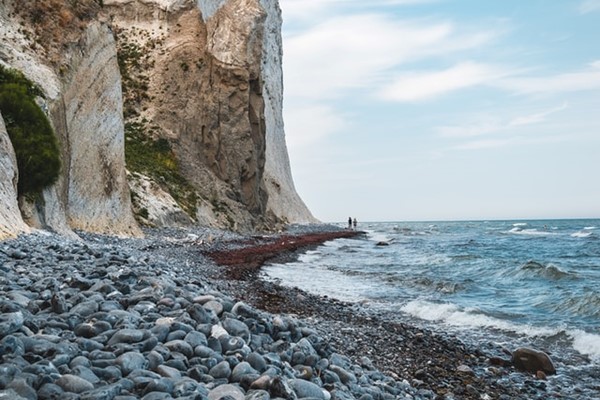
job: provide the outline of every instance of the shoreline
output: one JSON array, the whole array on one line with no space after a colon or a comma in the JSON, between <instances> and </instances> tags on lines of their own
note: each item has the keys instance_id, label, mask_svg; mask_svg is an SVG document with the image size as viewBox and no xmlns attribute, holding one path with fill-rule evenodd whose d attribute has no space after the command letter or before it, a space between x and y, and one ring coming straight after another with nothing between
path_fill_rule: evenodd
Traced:
<instances>
[{"instance_id":1,"label":"shoreline","mask_svg":"<svg viewBox=\"0 0 600 400\"><path fill-rule=\"evenodd\" d=\"M228 278L233 279L228 286L250 305L273 314L286 314L295 316L311 324L330 341L336 350L354 360L367 356L379 370L399 380L405 380L416 388L434 393L436 399L454 398L473 399L489 398L494 399L525 399L561 397L558 393L546 393L546 383L524 372L516 372L523 377L513 385L506 381L508 376L515 371L510 362L511 355L508 350L491 344L485 349L467 345L453 335L436 333L401 320L403 316L375 313L357 304L349 303L325 296L314 295L297 288L283 286L278 283L266 281L260 277L260 268L272 258L251 260L251 255L260 253L261 245L229 249L211 254L211 259L226 269ZM300 254L317 246L316 242L308 246L280 255L276 262L284 263L295 261ZM281 251L286 252L285 246L279 246ZM241 265L244 273L238 273ZM365 232L356 232L355 237ZM244 267L244 260L249 263Z\"/></svg>"},{"instance_id":2,"label":"shoreline","mask_svg":"<svg viewBox=\"0 0 600 400\"><path fill-rule=\"evenodd\" d=\"M352 361L346 372L359 373L363 383L378 393L377 385L386 385L381 398L372 395L373 400L391 400L387 395L391 394L398 398L441 399L517 399L552 398L551 394L545 392L545 384L522 374L522 382L511 382L506 379L513 369L489 365L489 355L478 349L466 346L458 338L433 333L386 315L375 315L359 305L340 302L262 280L259 273L261 264L268 260L293 260L302 252L327 240L362 233L320 226L300 229L290 234L270 236L246 236L208 229L166 229L150 231L146 239L124 239L81 233L82 243L51 235L31 235L0 243L0 258L3 263L2 295L11 301L2 304L2 342L4 368L9 350L21 354L19 343L29 343L27 337L58 341L72 340L78 326L91 324L111 313L110 307L124 308L135 321L128 329L143 332L144 343L156 335L140 317L148 313L148 318L176 318L190 324L189 313L199 305L220 311L215 321L216 311L209 324L222 324L228 318L285 321L291 316L299 328L269 340L289 340L289 336L304 332L321 346L319 354L331 357L338 353ZM102 380L94 384L94 391L105 391L108 386L116 393L133 393L138 397L107 396L116 400L138 398L148 389L146 379L178 379L158 376L155 368L147 373L141 388L129 385L130 378ZM113 351L115 356L143 350L144 346L130 338L115 348L108 346L110 338L100 334L76 343ZM336 399L348 400L354 386L315 379ZM28 356L34 361L52 360L61 367L53 374L72 372L71 362L65 365L55 359L67 356L50 352ZM77 302L93 306L94 312L72 316L79 325L70 326L65 318L80 306ZM202 374L197 377L211 382L195 386L198 392L216 390L217 380ZM231 313L240 300L254 309L243 315ZM24 317L17 321L17 327L5 325L5 318L19 311ZM22 379L16 387L26 391L41 388ZM209 260L208 256L230 261L235 267L222 267ZM90 359L90 365L114 366L112 362ZM34 281L44 275L47 289L36 286ZM10 385L16 386L0 378L0 394ZM17 338L15 347L5 341L8 336ZM171 358L169 368L181 367L180 363ZM58 289L58 300L46 297ZM47 317L40 321L30 309ZM29 348L24 344L25 356L38 347ZM178 372L186 378L191 371L187 369ZM163 367L162 374L178 374ZM16 284L20 288L18 293L10 294ZM65 395L65 399L78 399L83 397ZM210 337L210 329L198 333ZM359 398L360 388L356 387L355 398ZM273 324L259 329L273 330ZM102 282L115 290L104 289ZM273 396L282 397L274 388ZM55 381L52 374L44 379ZM63 289L56 285L62 280Z\"/></svg>"}]
</instances>

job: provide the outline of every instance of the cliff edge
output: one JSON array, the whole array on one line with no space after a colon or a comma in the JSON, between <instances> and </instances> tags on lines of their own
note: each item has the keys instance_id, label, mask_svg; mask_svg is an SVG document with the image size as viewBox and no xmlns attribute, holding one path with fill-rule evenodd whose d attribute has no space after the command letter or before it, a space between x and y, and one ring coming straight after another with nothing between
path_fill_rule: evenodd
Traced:
<instances>
[{"instance_id":1,"label":"cliff edge","mask_svg":"<svg viewBox=\"0 0 600 400\"><path fill-rule=\"evenodd\" d=\"M10 205L0 218L3 235L16 234L33 226L72 235L72 229L120 235L141 235L139 225L172 226L200 224L243 231L277 228L280 224L315 222L314 218L294 189L285 142L282 114L281 13L277 2L261 0L116 0L67 2L59 0L23 1L6 0L0 4L0 65L20 71L44 92L36 101L49 118L58 139L62 165L58 181L35 198L19 196L20 211L15 208L15 193L11 192L17 171L0 175L1 202ZM10 142L3 139L0 160L9 160Z\"/></svg>"}]
</instances>

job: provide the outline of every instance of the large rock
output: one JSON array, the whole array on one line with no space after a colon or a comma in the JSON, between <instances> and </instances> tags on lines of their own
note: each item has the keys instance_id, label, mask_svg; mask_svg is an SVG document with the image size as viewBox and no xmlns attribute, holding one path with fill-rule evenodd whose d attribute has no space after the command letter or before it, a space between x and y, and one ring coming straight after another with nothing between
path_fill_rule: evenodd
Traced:
<instances>
[{"instance_id":1,"label":"large rock","mask_svg":"<svg viewBox=\"0 0 600 400\"><path fill-rule=\"evenodd\" d=\"M546 353L528 348L519 348L512 353L512 362L516 369L523 371L530 372L535 374L538 371L542 371L547 374L555 374L556 371L552 361Z\"/></svg>"},{"instance_id":2,"label":"large rock","mask_svg":"<svg viewBox=\"0 0 600 400\"><path fill-rule=\"evenodd\" d=\"M43 40L30 33L39 30L28 18L14 18L18 13L25 10L16 1L5 1L0 7L0 61L22 72L42 89L45 97L37 99L39 105L48 116L58 138L61 153L62 169L57 184L43 191L42 200L34 204L23 201L21 206L24 219L30 226L51 230L74 237L71 228L111 234L134 235L141 234L131 212L130 195L125 172L121 82L113 33L94 13L66 25L48 24L48 30L43 29ZM44 16L49 20L63 16L73 16L66 1L51 9L52 15ZM43 50L36 44L41 42L46 46Z\"/></svg>"},{"instance_id":3,"label":"large rock","mask_svg":"<svg viewBox=\"0 0 600 400\"><path fill-rule=\"evenodd\" d=\"M17 190L18 172L16 159L14 151L5 127L4 120L0 114L0 215L0 240L12 237L29 230L28 226L24 223L19 210L17 198Z\"/></svg>"},{"instance_id":4,"label":"large rock","mask_svg":"<svg viewBox=\"0 0 600 400\"><path fill-rule=\"evenodd\" d=\"M72 73L64 78L65 85L61 100L53 105L53 119L64 118L64 125L57 129L63 136L61 143L69 149L65 153L64 172L67 185L66 192L67 218L71 227L88 231L124 235L140 235L141 233L132 215L129 189L126 177L124 150L123 102L121 88L121 78L117 61L116 47L112 32L106 25L93 21L87 28L79 42L77 51L72 51L70 63Z\"/></svg>"}]
</instances>

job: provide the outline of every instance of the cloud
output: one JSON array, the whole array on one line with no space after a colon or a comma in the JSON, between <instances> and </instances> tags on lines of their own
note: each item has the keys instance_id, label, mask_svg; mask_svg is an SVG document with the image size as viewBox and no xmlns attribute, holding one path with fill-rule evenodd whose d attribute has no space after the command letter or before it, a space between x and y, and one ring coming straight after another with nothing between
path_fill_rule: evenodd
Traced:
<instances>
[{"instance_id":1,"label":"cloud","mask_svg":"<svg viewBox=\"0 0 600 400\"><path fill-rule=\"evenodd\" d=\"M396 78L392 84L381 90L380 95L382 99L404 102L422 101L440 96L450 92L487 83L508 74L508 72L492 66L473 62L464 62L442 71L406 74Z\"/></svg>"},{"instance_id":2,"label":"cloud","mask_svg":"<svg viewBox=\"0 0 600 400\"><path fill-rule=\"evenodd\" d=\"M578 8L580 13L583 14L592 13L590 12L600 11L600 0L586 0L581 3L580 4Z\"/></svg>"},{"instance_id":3,"label":"cloud","mask_svg":"<svg viewBox=\"0 0 600 400\"><path fill-rule=\"evenodd\" d=\"M500 118L496 116L482 116L463 125L447 126L442 126L435 129L440 137L461 139L492 135L501 133L502 134L512 131L518 127L542 123L551 115L567 109L569 104L563 103L562 105L554 107L541 111L529 114L506 118ZM497 146L499 142L496 140L483 140L478 142L472 142L470 146L478 148L489 147L493 145Z\"/></svg>"},{"instance_id":4,"label":"cloud","mask_svg":"<svg viewBox=\"0 0 600 400\"><path fill-rule=\"evenodd\" d=\"M517 126L528 125L538 123L545 121L548 116L553 114L564 110L568 108L568 105L565 101L561 106L557 107L541 112L532 114L525 116L518 117L509 122L508 126L511 127Z\"/></svg>"},{"instance_id":5,"label":"cloud","mask_svg":"<svg viewBox=\"0 0 600 400\"><path fill-rule=\"evenodd\" d=\"M590 64L588 68L583 70L547 76L537 77L511 77L497 81L497 87L519 94L556 94L568 92L577 92L595 90L600 90L600 62L596 61Z\"/></svg>"},{"instance_id":6,"label":"cloud","mask_svg":"<svg viewBox=\"0 0 600 400\"><path fill-rule=\"evenodd\" d=\"M282 9L284 20L291 22L298 20L314 20L320 16L326 15L337 9L342 5L347 9L354 9L395 6L406 6L424 4L435 2L440 0L373 0L366 2L363 0L280 0L280 5Z\"/></svg>"},{"instance_id":7,"label":"cloud","mask_svg":"<svg viewBox=\"0 0 600 400\"><path fill-rule=\"evenodd\" d=\"M466 125L446 126L442 126L435 129L441 137L452 138L467 138L481 136L498 132L503 129L504 125L498 118L484 117L476 121L472 121Z\"/></svg>"},{"instance_id":8,"label":"cloud","mask_svg":"<svg viewBox=\"0 0 600 400\"><path fill-rule=\"evenodd\" d=\"M445 21L440 22L424 21L402 21L380 14L360 14L331 18L323 23L313 26L299 34L286 35L284 39L284 72L286 96L316 99L331 99L341 97L346 89L367 88L376 88L388 82L393 69L408 63L477 47L488 42L497 34L493 31L459 32L453 23Z\"/></svg>"}]
</instances>

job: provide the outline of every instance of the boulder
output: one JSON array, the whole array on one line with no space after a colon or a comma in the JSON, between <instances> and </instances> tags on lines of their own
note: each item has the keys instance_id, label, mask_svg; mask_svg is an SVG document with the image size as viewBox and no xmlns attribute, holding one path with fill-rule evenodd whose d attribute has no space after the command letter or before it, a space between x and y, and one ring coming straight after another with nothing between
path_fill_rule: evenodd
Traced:
<instances>
[{"instance_id":1,"label":"boulder","mask_svg":"<svg viewBox=\"0 0 600 400\"><path fill-rule=\"evenodd\" d=\"M547 374L551 375L556 373L556 371L552 361L546 353L528 348L519 348L512 353L512 362L516 369L522 371L530 372L534 374L538 371L542 371Z\"/></svg>"}]
</instances>

